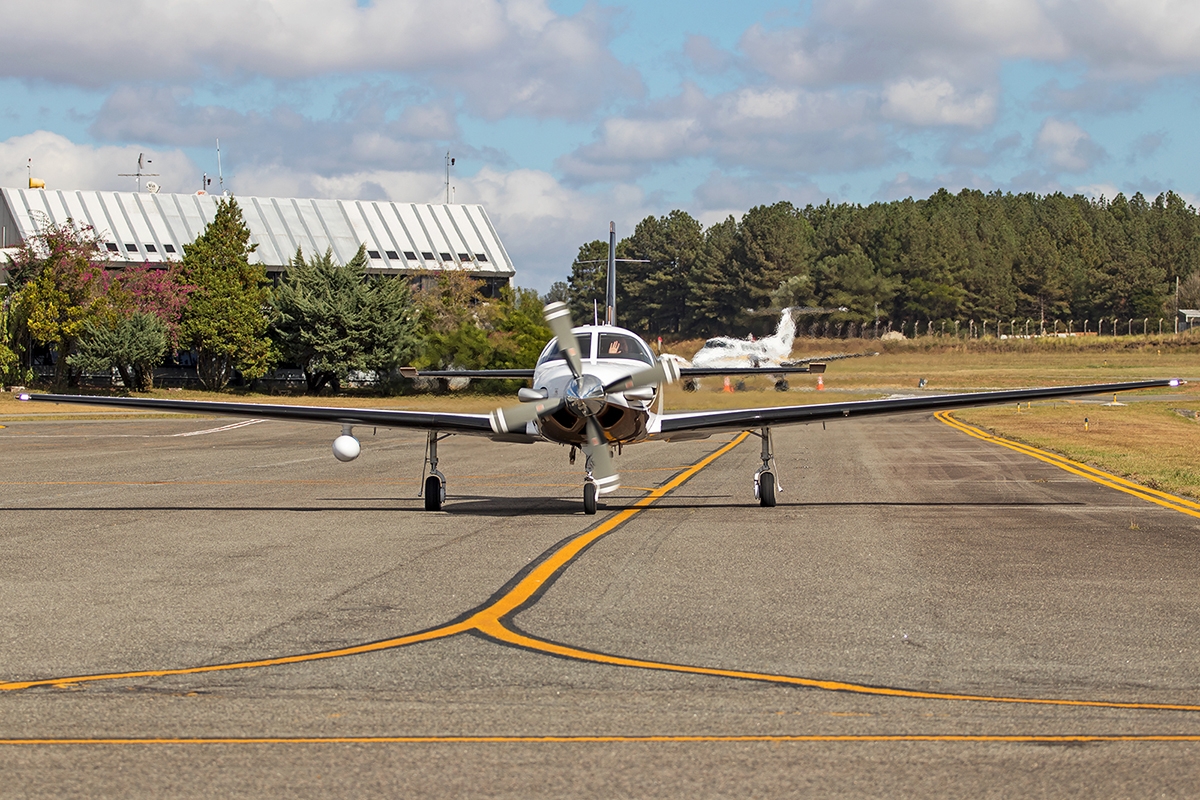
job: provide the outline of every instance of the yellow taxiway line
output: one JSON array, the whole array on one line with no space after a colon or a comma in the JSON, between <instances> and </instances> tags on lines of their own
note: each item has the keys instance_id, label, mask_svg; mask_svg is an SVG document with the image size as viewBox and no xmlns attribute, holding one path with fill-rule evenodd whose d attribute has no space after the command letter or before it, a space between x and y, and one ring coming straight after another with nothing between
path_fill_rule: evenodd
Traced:
<instances>
[{"instance_id":1,"label":"yellow taxiway line","mask_svg":"<svg viewBox=\"0 0 1200 800\"><path fill-rule=\"evenodd\" d=\"M914 699L1030 705L1200 712L1200 705L1058 698L1044 698L935 692L741 670L724 669L632 658L586 650L532 636L515 629L510 620L589 546L625 523L745 440L750 434L744 432L625 509L563 544L507 591L463 620L412 634L350 647L267 659L175 669L123 672L0 683L0 690L16 690L39 686L68 686L92 681L171 676L282 665L375 652L475 631L502 642L536 652L582 661L615 666L797 686L835 692ZM1103 477L1090 478L1152 500L1145 492L1163 496L1153 501L1189 513L1184 508L1168 504L1165 495L1050 454L973 429L939 412L938 419L971 435L1025 452L1087 477L1090 470Z\"/></svg>"},{"instance_id":2,"label":"yellow taxiway line","mask_svg":"<svg viewBox=\"0 0 1200 800\"><path fill-rule=\"evenodd\" d=\"M1081 477L1181 513L1200 518L1200 503L1141 485L1057 454L1015 441L1003 438L957 420L947 410L934 414L938 420L961 432L980 440L999 445L1032 457Z\"/></svg>"}]
</instances>

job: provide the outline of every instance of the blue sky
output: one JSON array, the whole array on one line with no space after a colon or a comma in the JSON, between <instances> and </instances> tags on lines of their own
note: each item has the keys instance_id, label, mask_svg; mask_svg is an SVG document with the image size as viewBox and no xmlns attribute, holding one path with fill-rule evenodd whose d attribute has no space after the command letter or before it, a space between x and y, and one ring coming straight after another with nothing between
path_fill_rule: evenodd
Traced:
<instances>
[{"instance_id":1,"label":"blue sky","mask_svg":"<svg viewBox=\"0 0 1200 800\"><path fill-rule=\"evenodd\" d=\"M444 196L444 153L458 160L451 177L456 201L484 203L518 266L518 283L542 290L565 276L580 243L604 236L611 218L626 235L640 218L683 208L707 224L767 202L866 202L927 195L938 188L1102 194L1175 191L1194 203L1200 196L1200 169L1191 155L1200 117L1200 4L1171 0L827 0L780 2L616 4L575 0L214 0L168 3L151 0L9 0L6 57L0 65L0 185L23 186L29 162L51 189L130 189L138 153L146 153L164 191L194 192L217 169L215 142L220 137L225 183L235 194L438 201Z\"/></svg>"}]
</instances>

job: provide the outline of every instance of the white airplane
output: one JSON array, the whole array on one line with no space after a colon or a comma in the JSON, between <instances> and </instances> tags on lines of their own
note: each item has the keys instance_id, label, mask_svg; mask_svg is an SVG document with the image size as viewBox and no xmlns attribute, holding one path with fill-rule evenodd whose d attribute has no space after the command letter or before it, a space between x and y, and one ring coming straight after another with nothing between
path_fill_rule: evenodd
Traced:
<instances>
[{"instance_id":1,"label":"white airplane","mask_svg":"<svg viewBox=\"0 0 1200 800\"><path fill-rule=\"evenodd\" d=\"M584 451L583 504L585 514L596 514L598 496L619 488L612 452L640 442L703 439L717 433L751 431L761 438L761 465L753 476L754 496L762 507L775 507L779 490L772 438L774 426L906 412L921 412L1180 385L1180 380L1170 379L804 405L674 413L663 413L661 388L683 375L778 374L782 368L682 369L667 358L656 359L641 336L615 325L615 283L610 262L606 324L573 327L564 303L548 303L544 312L553 335L532 370L488 370L419 374L437 377L529 378L533 387L519 390L519 403L484 414L304 406L124 397L22 394L20 400L98 405L275 420L320 423L340 426L341 432L333 441L333 454L342 463L357 459L361 446L352 433L355 426L415 429L426 432L429 473L423 487L425 510L440 511L446 499L446 477L439 469L439 443L450 435L475 435L508 442L548 442L571 446L569 460L574 463L577 449ZM808 372L807 365L785 371Z\"/></svg>"},{"instance_id":2,"label":"white airplane","mask_svg":"<svg viewBox=\"0 0 1200 800\"><path fill-rule=\"evenodd\" d=\"M697 367L776 366L789 359L794 342L796 324L790 307L783 310L773 335L756 340L752 336L745 339L723 336L710 338L691 360L692 365Z\"/></svg>"}]
</instances>

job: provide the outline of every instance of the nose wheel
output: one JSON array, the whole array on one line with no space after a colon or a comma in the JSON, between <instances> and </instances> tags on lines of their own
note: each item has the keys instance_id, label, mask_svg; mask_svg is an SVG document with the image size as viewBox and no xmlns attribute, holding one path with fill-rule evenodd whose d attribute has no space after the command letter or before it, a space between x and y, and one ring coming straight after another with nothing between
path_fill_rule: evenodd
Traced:
<instances>
[{"instance_id":1,"label":"nose wheel","mask_svg":"<svg viewBox=\"0 0 1200 800\"><path fill-rule=\"evenodd\" d=\"M584 491L583 502L585 515L595 515L597 512L597 487L595 483L590 480L584 483Z\"/></svg>"}]
</instances>

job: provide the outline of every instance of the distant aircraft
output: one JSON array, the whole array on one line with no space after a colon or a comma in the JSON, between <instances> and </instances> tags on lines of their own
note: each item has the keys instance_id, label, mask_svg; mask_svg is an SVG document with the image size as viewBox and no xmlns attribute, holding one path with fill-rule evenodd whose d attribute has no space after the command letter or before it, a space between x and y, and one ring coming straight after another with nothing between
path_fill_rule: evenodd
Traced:
<instances>
[{"instance_id":1,"label":"distant aircraft","mask_svg":"<svg viewBox=\"0 0 1200 800\"><path fill-rule=\"evenodd\" d=\"M794 342L796 326L795 315L846 311L846 307L836 308L786 308L782 311L774 334L757 340L752 335L744 339L721 336L709 338L687 365L691 367L713 369L747 367L758 369L765 367L781 367L788 368L847 357L845 355L789 360ZM789 384L781 370L770 373L776 377L776 389L786 390ZM695 389L695 381L685 384L685 388Z\"/></svg>"},{"instance_id":2,"label":"distant aircraft","mask_svg":"<svg viewBox=\"0 0 1200 800\"><path fill-rule=\"evenodd\" d=\"M595 515L598 496L619 489L619 477L613 462L613 451L640 442L705 439L715 433L751 431L761 438L761 464L753 476L754 496L761 506L775 507L779 490L772 435L774 426L895 413L939 410L1180 385L1172 379L806 405L664 414L662 388L684 375L761 374L808 371L809 366L783 367L679 368L670 358L656 358L641 336L615 325L615 276L611 257L605 324L573 327L566 305L557 302L546 305L544 315L554 335L531 370L488 370L418 373L427 377L529 378L533 387L520 389L517 404L479 414L156 399L152 398L22 394L21 400L98 405L337 425L342 430L333 442L334 456L344 462L355 460L361 448L352 431L355 426L415 429L426 431L428 472L423 488L425 509L439 511L446 500L446 477L439 469L439 443L454 434L482 436L505 442L550 442L569 446L572 465L579 450L584 453L583 512ZM610 232L610 252L616 236Z\"/></svg>"},{"instance_id":3,"label":"distant aircraft","mask_svg":"<svg viewBox=\"0 0 1200 800\"><path fill-rule=\"evenodd\" d=\"M752 336L742 339L721 336L710 338L691 360L692 365L696 367L744 367L777 366L790 357L795 337L795 321L790 307L782 311L774 334L757 340Z\"/></svg>"}]
</instances>

